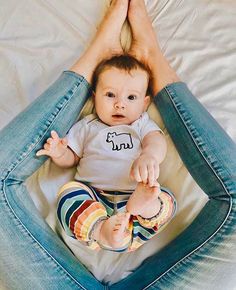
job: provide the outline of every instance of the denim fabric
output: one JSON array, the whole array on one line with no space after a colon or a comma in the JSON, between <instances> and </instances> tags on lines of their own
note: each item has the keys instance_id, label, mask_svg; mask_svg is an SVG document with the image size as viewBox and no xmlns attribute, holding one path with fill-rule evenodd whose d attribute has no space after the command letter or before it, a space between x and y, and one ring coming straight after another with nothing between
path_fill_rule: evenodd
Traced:
<instances>
[{"instance_id":1,"label":"denim fabric","mask_svg":"<svg viewBox=\"0 0 236 290\"><path fill-rule=\"evenodd\" d=\"M85 102L91 93L89 86L83 78L71 72L65 72L62 76L43 94L24 111L20 114L6 127L0 132L0 211L1 215L0 226L0 286L10 290L37 289L47 290L52 289L103 289L103 287L71 253L38 213L24 186L25 179L41 166L45 158L38 158L35 154L43 145L45 141L50 135L51 130L57 130L61 135L65 135L76 119Z\"/></svg>"},{"instance_id":2,"label":"denim fabric","mask_svg":"<svg viewBox=\"0 0 236 290\"><path fill-rule=\"evenodd\" d=\"M46 158L39 158L34 155L42 146L52 130L58 131L60 135L65 135L76 119L85 102L91 93L90 87L84 78L72 72L64 72L60 78L42 95L0 132L0 211L1 215L0 230L0 285L8 289L42 289L46 290L55 289L148 289L235 289L236 281L236 219L235 214L236 206L235 202L236 184L236 146L224 131L194 97L184 83L174 83L164 88L155 98L155 103L160 111L166 126L186 166L196 181L209 197L209 201L189 227L161 251L144 261L140 267L126 278L117 283L106 287L96 280L71 253L38 213L24 186L25 179L41 166Z\"/></svg>"}]
</instances>

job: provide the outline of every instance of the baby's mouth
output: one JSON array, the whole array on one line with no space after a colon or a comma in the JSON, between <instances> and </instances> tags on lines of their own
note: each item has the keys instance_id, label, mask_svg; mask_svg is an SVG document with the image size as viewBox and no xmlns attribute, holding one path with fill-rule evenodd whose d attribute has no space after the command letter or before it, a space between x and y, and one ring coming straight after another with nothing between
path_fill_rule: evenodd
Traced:
<instances>
[{"instance_id":1,"label":"baby's mouth","mask_svg":"<svg viewBox=\"0 0 236 290\"><path fill-rule=\"evenodd\" d=\"M120 119L125 118L125 116L121 114L116 114L112 115L113 118L117 118Z\"/></svg>"}]
</instances>

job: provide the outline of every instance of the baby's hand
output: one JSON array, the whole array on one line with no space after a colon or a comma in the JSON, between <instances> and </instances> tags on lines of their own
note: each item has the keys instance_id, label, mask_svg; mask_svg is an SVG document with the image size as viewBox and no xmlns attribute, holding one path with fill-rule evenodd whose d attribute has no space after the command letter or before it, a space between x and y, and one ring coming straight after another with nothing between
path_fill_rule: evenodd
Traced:
<instances>
[{"instance_id":1,"label":"baby's hand","mask_svg":"<svg viewBox=\"0 0 236 290\"><path fill-rule=\"evenodd\" d=\"M141 154L134 162L131 168L130 175L130 177L138 182L143 182L141 183L147 184L151 187L155 186L159 186L159 182L158 184L157 179L159 176L159 164L153 156L148 154Z\"/></svg>"},{"instance_id":2,"label":"baby's hand","mask_svg":"<svg viewBox=\"0 0 236 290\"><path fill-rule=\"evenodd\" d=\"M66 139L67 138L59 138L59 137L56 131L51 131L51 137L47 139L47 141L44 145L44 149L39 150L36 154L36 156L46 155L56 159L62 157L65 153L67 149L67 145L68 143Z\"/></svg>"}]
</instances>

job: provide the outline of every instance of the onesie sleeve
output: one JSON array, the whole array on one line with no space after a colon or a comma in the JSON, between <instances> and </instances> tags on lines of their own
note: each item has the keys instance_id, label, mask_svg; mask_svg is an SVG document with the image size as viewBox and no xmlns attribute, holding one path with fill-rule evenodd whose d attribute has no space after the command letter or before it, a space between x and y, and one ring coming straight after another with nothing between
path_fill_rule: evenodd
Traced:
<instances>
[{"instance_id":1,"label":"onesie sleeve","mask_svg":"<svg viewBox=\"0 0 236 290\"><path fill-rule=\"evenodd\" d=\"M68 141L68 146L81 158L83 154L85 140L86 138L87 125L86 118L83 118L83 119L74 124L71 128L66 136L66 137Z\"/></svg>"},{"instance_id":2,"label":"onesie sleeve","mask_svg":"<svg viewBox=\"0 0 236 290\"><path fill-rule=\"evenodd\" d=\"M164 134L163 132L157 124L151 119L149 117L148 113L145 112L141 117L141 125L140 132L141 140L149 133L153 131L159 131L163 134Z\"/></svg>"}]
</instances>

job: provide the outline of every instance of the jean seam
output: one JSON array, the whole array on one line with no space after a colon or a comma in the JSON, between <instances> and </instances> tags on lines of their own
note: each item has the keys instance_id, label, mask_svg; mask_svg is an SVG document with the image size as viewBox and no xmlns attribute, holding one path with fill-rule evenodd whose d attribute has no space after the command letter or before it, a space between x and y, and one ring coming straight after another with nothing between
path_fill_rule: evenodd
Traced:
<instances>
[{"instance_id":1,"label":"jean seam","mask_svg":"<svg viewBox=\"0 0 236 290\"><path fill-rule=\"evenodd\" d=\"M12 168L9 169L4 177L1 178L3 181L8 179L8 177L12 171L16 169L28 156L34 149L42 140L49 129L55 122L62 110L63 110L67 107L68 103L74 96L78 89L80 84L83 85L84 83L84 79L81 79L79 83L78 80L75 84L75 88L77 89L71 89L67 91L63 98L63 102L61 108L55 108L59 111L55 114L56 113L52 112L52 115L54 115L54 119L49 123L43 133L36 138L35 139L34 143L31 143L27 150L20 155L19 156L15 163L12 164ZM74 92L69 96L67 95L70 91ZM60 104L61 100L60 100L57 105ZM28 149L28 153L27 151Z\"/></svg>"},{"instance_id":2,"label":"jean seam","mask_svg":"<svg viewBox=\"0 0 236 290\"><path fill-rule=\"evenodd\" d=\"M21 164L33 150L38 143L42 140L46 133L55 121L63 109L65 109L68 104L68 101L74 96L78 89L80 84L83 85L85 80L83 77L81 80L77 80L75 84L76 89L72 92L74 93L69 97L67 95L68 93L71 89L67 91L67 92L64 96L64 103L60 109L58 111L54 118L44 131L44 132L41 137L36 141L38 142L32 143L29 147L30 151L29 149L28 153L24 152L19 156L18 163L16 162L13 167L9 170L8 171L6 175L2 180L3 184L3 195L5 196L5 200L12 212L19 221L24 229L25 229L32 238L52 259L59 267L61 267L64 272L78 285L82 288L82 289L87 290L87 289L83 287L80 283L75 280L73 276L71 276L65 268L52 256L50 254L44 247L31 233L24 225L23 221L20 219L14 210L11 206L7 197L5 189L5 182L12 171L16 169L19 164Z\"/></svg>"},{"instance_id":3,"label":"jean seam","mask_svg":"<svg viewBox=\"0 0 236 290\"><path fill-rule=\"evenodd\" d=\"M56 265L57 266L74 282L76 286L80 286L82 290L88 290L81 285L65 270L63 266L53 258L50 254L34 237L31 233L31 232L27 230L27 229L21 221L21 220L17 215L9 203L6 195L4 189L3 191L3 196L5 196L4 202L5 200L5 205L7 206L10 211L10 215L11 213L18 222L19 222L26 234L27 234L32 238L33 242L35 242L42 251L43 249L43 251Z\"/></svg>"},{"instance_id":4,"label":"jean seam","mask_svg":"<svg viewBox=\"0 0 236 290\"><path fill-rule=\"evenodd\" d=\"M199 152L202 156L210 168L222 185L225 190L226 193L229 197L229 209L225 217L220 226L216 229L214 233L210 236L201 244L196 248L186 255L167 270L156 279L144 288L143 290L147 289L162 278L162 277L173 269L179 264L194 253L201 248L217 234L224 225L226 222L232 210L232 197L229 193L227 189L227 187L225 187L224 183L215 171L214 169L203 154L202 153L196 141L188 127L187 125L186 127L185 121L176 106L175 102L172 97L171 92L171 85L167 85L164 89L168 95L177 113L181 119L190 136Z\"/></svg>"},{"instance_id":5,"label":"jean seam","mask_svg":"<svg viewBox=\"0 0 236 290\"><path fill-rule=\"evenodd\" d=\"M214 233L203 243L193 250L188 254L182 258L182 259L177 262L162 274L156 279L144 288L142 289L144 290L148 289L151 286L153 286L153 284L159 281L162 277L170 272L170 271L179 266L181 266L180 262L181 263L189 257L194 254L199 250L215 236L222 228L226 223L230 214L231 214L232 210L232 206L230 206L230 210L228 212L226 217L222 223ZM232 198L231 199L232 201Z\"/></svg>"},{"instance_id":6,"label":"jean seam","mask_svg":"<svg viewBox=\"0 0 236 290\"><path fill-rule=\"evenodd\" d=\"M10 211L14 216L16 219L17 220L18 220L25 231L40 248L51 258L54 263L62 269L65 273L73 282L84 290L88 290L87 289L83 287L80 283L76 281L72 275L70 275L66 269L51 255L50 254L44 247L31 233L24 225L22 221L18 216L14 210L11 206L9 202L5 191L3 186L3 195L5 198L6 205L9 207Z\"/></svg>"},{"instance_id":7,"label":"jean seam","mask_svg":"<svg viewBox=\"0 0 236 290\"><path fill-rule=\"evenodd\" d=\"M202 152L199 147L197 142L192 134L191 130L186 125L185 121L182 116L182 115L179 111L173 98L172 99L171 90L170 86L167 86L165 89L175 109L182 121L182 122L184 125L195 145L198 150L198 151L206 162L210 168L211 170L220 182L222 186L225 190L226 193L229 197L230 198L231 196L227 188L224 183L224 182L219 176L215 170L213 166L212 168L211 162L206 158Z\"/></svg>"},{"instance_id":8,"label":"jean seam","mask_svg":"<svg viewBox=\"0 0 236 290\"><path fill-rule=\"evenodd\" d=\"M80 82L84 84L82 85L85 85L88 90L91 90L91 86L85 78L81 75L73 71L67 70L63 71L64 74L67 74L72 75L76 77L77 80L78 78Z\"/></svg>"}]
</instances>

